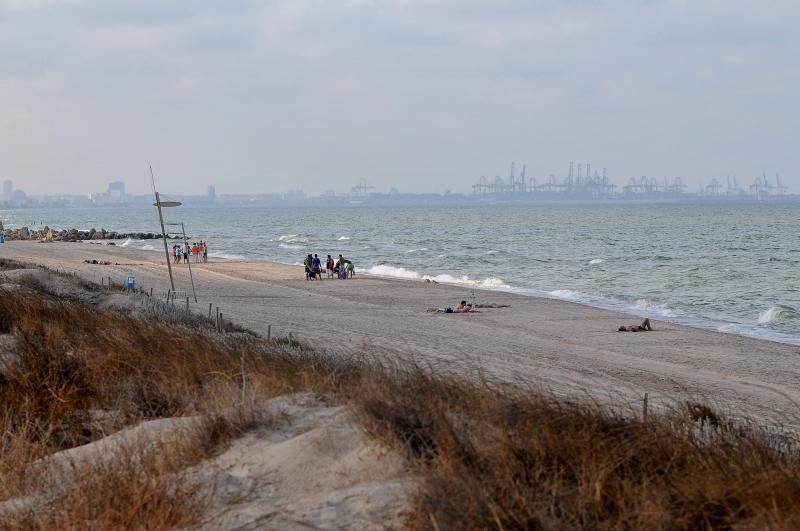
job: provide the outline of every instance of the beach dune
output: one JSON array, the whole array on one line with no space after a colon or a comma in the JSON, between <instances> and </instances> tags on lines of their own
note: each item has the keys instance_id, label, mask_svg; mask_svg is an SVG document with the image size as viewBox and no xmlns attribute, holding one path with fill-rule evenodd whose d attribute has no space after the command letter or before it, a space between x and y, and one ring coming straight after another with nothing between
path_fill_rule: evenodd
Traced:
<instances>
[{"instance_id":1,"label":"beach dune","mask_svg":"<svg viewBox=\"0 0 800 531\"><path fill-rule=\"evenodd\" d=\"M770 424L797 425L796 412L800 397L800 347L654 321L654 333L617 333L618 326L636 324L641 318L567 302L448 285L360 276L350 281L305 281L302 268L266 262L242 262L213 259L207 264L191 264L198 301L190 300L191 311L207 314L209 305L222 311L224 318L266 335L269 327L273 336L293 336L333 355L369 353L387 360L414 358L419 364L457 373L549 389L559 394L589 396L601 400L621 400L636 405L647 392L656 405L679 399L707 401L732 414L749 416ZM158 253L105 245L16 241L0 245L0 256L72 273L99 283L110 276L118 285L129 275L135 276L139 285L163 297L169 287L165 258ZM507 308L485 309L473 314L431 314L426 308L456 305L462 298L471 302L507 304ZM174 266L177 291L192 295L187 264ZM83 260L111 261L116 265L92 265Z\"/></svg>"}]
</instances>

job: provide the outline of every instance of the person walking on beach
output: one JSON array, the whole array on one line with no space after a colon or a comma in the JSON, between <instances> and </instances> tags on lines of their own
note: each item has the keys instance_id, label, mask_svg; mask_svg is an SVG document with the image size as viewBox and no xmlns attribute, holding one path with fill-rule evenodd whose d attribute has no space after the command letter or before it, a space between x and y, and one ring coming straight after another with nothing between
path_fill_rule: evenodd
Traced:
<instances>
[{"instance_id":1,"label":"person walking on beach","mask_svg":"<svg viewBox=\"0 0 800 531\"><path fill-rule=\"evenodd\" d=\"M203 262L206 263L207 263L208 259L208 251L207 242L204 242L203 245Z\"/></svg>"},{"instance_id":2,"label":"person walking on beach","mask_svg":"<svg viewBox=\"0 0 800 531\"><path fill-rule=\"evenodd\" d=\"M180 265L182 253L182 249L180 245L176 245L175 248L175 263Z\"/></svg>"},{"instance_id":3,"label":"person walking on beach","mask_svg":"<svg viewBox=\"0 0 800 531\"><path fill-rule=\"evenodd\" d=\"M188 242L187 242L184 247L183 254L183 259L184 263L188 263L189 259L190 252L190 248Z\"/></svg>"}]
</instances>

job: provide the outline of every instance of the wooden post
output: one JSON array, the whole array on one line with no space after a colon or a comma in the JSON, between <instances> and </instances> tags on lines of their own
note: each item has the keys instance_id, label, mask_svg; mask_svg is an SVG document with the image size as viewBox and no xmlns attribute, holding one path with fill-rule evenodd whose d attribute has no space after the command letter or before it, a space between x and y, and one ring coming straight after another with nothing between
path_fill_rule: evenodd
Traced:
<instances>
[{"instance_id":1,"label":"wooden post","mask_svg":"<svg viewBox=\"0 0 800 531\"><path fill-rule=\"evenodd\" d=\"M290 331L288 335L289 341L289 345L291 346L293 342L293 335Z\"/></svg>"},{"instance_id":2,"label":"wooden post","mask_svg":"<svg viewBox=\"0 0 800 531\"><path fill-rule=\"evenodd\" d=\"M169 303L170 299L170 295L171 291L172 290L168 289L166 298L168 303Z\"/></svg>"},{"instance_id":3,"label":"wooden post","mask_svg":"<svg viewBox=\"0 0 800 531\"><path fill-rule=\"evenodd\" d=\"M219 307L216 307L216 314L215 323L216 329L219 333L220 327L219 325L220 317Z\"/></svg>"},{"instance_id":4,"label":"wooden post","mask_svg":"<svg viewBox=\"0 0 800 531\"><path fill-rule=\"evenodd\" d=\"M149 294L150 298L152 298L153 294L153 289L151 286Z\"/></svg>"},{"instance_id":5,"label":"wooden post","mask_svg":"<svg viewBox=\"0 0 800 531\"><path fill-rule=\"evenodd\" d=\"M105 286L105 278L103 277L101 277L101 288L104 288Z\"/></svg>"},{"instance_id":6,"label":"wooden post","mask_svg":"<svg viewBox=\"0 0 800 531\"><path fill-rule=\"evenodd\" d=\"M223 333L224 333L224 320L223 315L220 311L219 318L219 322L220 332Z\"/></svg>"},{"instance_id":7,"label":"wooden post","mask_svg":"<svg viewBox=\"0 0 800 531\"><path fill-rule=\"evenodd\" d=\"M187 314L189 313L189 297L186 297L185 306Z\"/></svg>"},{"instance_id":8,"label":"wooden post","mask_svg":"<svg viewBox=\"0 0 800 531\"><path fill-rule=\"evenodd\" d=\"M267 334L267 340L270 341L271 339L271 325L268 325Z\"/></svg>"},{"instance_id":9,"label":"wooden post","mask_svg":"<svg viewBox=\"0 0 800 531\"><path fill-rule=\"evenodd\" d=\"M649 399L648 393L645 393L643 401L643 422L647 422L648 418L648 397Z\"/></svg>"},{"instance_id":10,"label":"wooden post","mask_svg":"<svg viewBox=\"0 0 800 531\"><path fill-rule=\"evenodd\" d=\"M246 384L245 371L244 354L244 350L242 350L241 358L241 362L242 394L242 403L244 404L246 396Z\"/></svg>"},{"instance_id":11,"label":"wooden post","mask_svg":"<svg viewBox=\"0 0 800 531\"><path fill-rule=\"evenodd\" d=\"M208 314L209 321L211 319L212 311L212 303L209 303Z\"/></svg>"}]
</instances>

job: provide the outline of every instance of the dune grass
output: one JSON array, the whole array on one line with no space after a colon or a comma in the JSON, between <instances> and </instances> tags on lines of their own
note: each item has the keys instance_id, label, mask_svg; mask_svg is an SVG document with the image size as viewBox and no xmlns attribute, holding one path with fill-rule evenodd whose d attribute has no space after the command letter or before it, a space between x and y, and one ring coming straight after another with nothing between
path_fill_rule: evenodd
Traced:
<instances>
[{"instance_id":1,"label":"dune grass","mask_svg":"<svg viewBox=\"0 0 800 531\"><path fill-rule=\"evenodd\" d=\"M204 491L196 483L175 481L188 468L223 450L232 439L273 421L258 416L258 404L272 397L301 391L319 393L351 407L368 435L405 455L417 485L407 526L414 529L535 529L800 528L800 459L794 451L783 451L754 424L729 421L702 404L690 404L641 419L635 412L490 382L446 376L408 363L387 364L366 358L335 358L289 340L266 341L249 334L218 334L210 328L184 326L119 311L98 311L90 305L32 290L0 293L0 332L15 337L14 354L5 354L0 382L0 501L53 489L32 511L18 511L5 527L39 528L192 527L211 517L202 513ZM29 472L47 455L84 444L145 420L196 415L203 422L166 450L139 446L129 447L110 461L84 464L60 481L61 489Z\"/></svg>"}]
</instances>

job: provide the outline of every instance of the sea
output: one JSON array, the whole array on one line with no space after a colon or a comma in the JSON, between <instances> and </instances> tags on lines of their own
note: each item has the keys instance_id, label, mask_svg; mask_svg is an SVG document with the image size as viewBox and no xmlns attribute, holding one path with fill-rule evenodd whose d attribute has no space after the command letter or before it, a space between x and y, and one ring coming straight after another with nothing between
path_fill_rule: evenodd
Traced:
<instances>
[{"instance_id":1,"label":"sea","mask_svg":"<svg viewBox=\"0 0 800 531\"><path fill-rule=\"evenodd\" d=\"M417 280L429 278L441 283L564 300L712 330L800 345L800 235L797 206L782 204L555 203L519 205L488 205L457 207L372 207L368 206L267 208L245 207L181 207L164 210L167 223L184 222L190 241L208 241L210 256L249 261L266 260L299 265L307 253L343 255L354 263L359 272L377 276ZM0 210L0 218L6 227L94 228L127 232L159 232L158 217L154 207ZM123 246L160 252L157 242L150 240L116 241Z\"/></svg>"}]
</instances>

